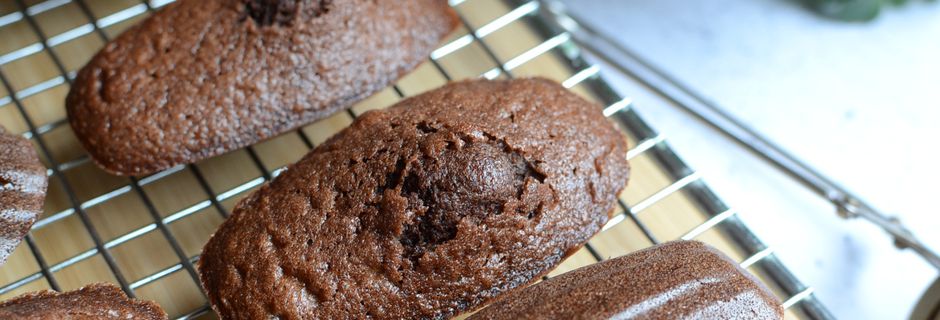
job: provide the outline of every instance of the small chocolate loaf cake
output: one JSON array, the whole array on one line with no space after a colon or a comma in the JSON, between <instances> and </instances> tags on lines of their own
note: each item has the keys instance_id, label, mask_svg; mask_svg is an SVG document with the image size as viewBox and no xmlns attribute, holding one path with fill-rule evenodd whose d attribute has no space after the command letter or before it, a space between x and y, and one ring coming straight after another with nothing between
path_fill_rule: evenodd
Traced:
<instances>
[{"instance_id":1,"label":"small chocolate loaf cake","mask_svg":"<svg viewBox=\"0 0 940 320\"><path fill-rule=\"evenodd\" d=\"M31 143L22 137L6 133L3 127L0 127L0 265L2 265L26 235L40 214L43 207L47 188L47 181L46 168L40 161Z\"/></svg>"},{"instance_id":2,"label":"small chocolate loaf cake","mask_svg":"<svg viewBox=\"0 0 940 320\"><path fill-rule=\"evenodd\" d=\"M0 319L116 319L168 319L166 314L155 302L138 300L128 298L120 288L110 284L97 283L76 290L63 293L48 290L24 294L0 303Z\"/></svg>"},{"instance_id":3,"label":"small chocolate loaf cake","mask_svg":"<svg viewBox=\"0 0 940 320\"><path fill-rule=\"evenodd\" d=\"M455 83L403 101L388 109L366 112L350 126L310 152L271 182L238 204L231 217L223 223L204 248L198 269L214 309L225 319L310 318L443 319L481 306L497 296L538 279L581 246L603 226L629 176L626 139L602 114L602 109L544 78L497 81L476 80Z\"/></svg>"},{"instance_id":4,"label":"small chocolate loaf cake","mask_svg":"<svg viewBox=\"0 0 940 320\"><path fill-rule=\"evenodd\" d=\"M700 242L694 241L674 241L569 272L505 296L492 305L473 315L470 319L762 319L783 319L783 311L779 302L766 287L722 253Z\"/></svg>"},{"instance_id":5,"label":"small chocolate loaf cake","mask_svg":"<svg viewBox=\"0 0 940 320\"><path fill-rule=\"evenodd\" d=\"M69 121L76 135L97 164L110 173L122 175L145 175L180 164L191 163L249 145L330 115L386 87L419 64L460 21L445 0L376 1L366 0L179 0L158 11L108 44L79 71L66 100Z\"/></svg>"}]
</instances>

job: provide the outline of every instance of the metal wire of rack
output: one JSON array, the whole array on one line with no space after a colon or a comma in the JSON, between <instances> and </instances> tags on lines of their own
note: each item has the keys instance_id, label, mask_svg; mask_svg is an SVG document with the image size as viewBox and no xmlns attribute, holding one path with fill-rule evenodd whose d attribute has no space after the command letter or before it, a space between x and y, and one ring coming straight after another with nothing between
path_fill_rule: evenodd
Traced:
<instances>
[{"instance_id":1,"label":"metal wire of rack","mask_svg":"<svg viewBox=\"0 0 940 320\"><path fill-rule=\"evenodd\" d=\"M586 20L569 14L560 0L539 0L545 3L556 19L564 21L561 25L590 56L609 64L612 68L641 81L652 90L667 97L679 107L786 174L833 205L836 213L845 219L862 218L881 228L890 235L898 249L910 249L918 254L934 267L940 269L940 255L924 243L899 220L880 211L863 199L773 142L753 128L736 118L722 107L711 101L682 81L658 68L635 52L618 43L608 36L600 32Z\"/></svg>"},{"instance_id":2,"label":"metal wire of rack","mask_svg":"<svg viewBox=\"0 0 940 320\"><path fill-rule=\"evenodd\" d=\"M0 30L17 23L33 33L37 41L4 52L0 48L0 81L7 96L0 96L0 116L4 108L16 110L25 124L22 136L34 141L41 155L47 162L50 182L56 181L69 204L57 212L48 212L34 226L24 241L38 269L0 284L0 296L12 293L44 280L47 288L63 290L58 275L62 271L100 256L113 279L130 296L135 297L139 289L177 274L189 277L204 301L200 305L175 315L179 320L211 315L194 268L199 253L187 252L180 235L172 231L173 226L200 212L215 211L219 219L225 219L230 211L225 205L276 176L284 167L267 165L255 145L244 150L259 175L222 190L212 183L200 165L179 166L147 177L127 179L126 184L87 198L79 196L74 179L69 179L69 172L91 164L86 155L62 160L53 151L51 134L67 123L63 116L43 124L35 119L24 100L69 85L76 73L65 65L65 57L55 49L81 37L97 37L103 44L111 38L108 28L137 19L172 1L132 0L126 8L97 17L88 0L48 0L35 3L15 0L15 10L5 14L0 11ZM711 191L698 175L671 150L663 137L651 128L630 108L632 102L613 91L598 74L601 69L582 60L578 47L538 1L504 0L500 2L509 9L482 23L471 22L464 11L474 4L501 0L449 0L459 13L465 32L447 42L429 56L429 65L446 81L454 80L454 75L442 62L465 48L475 45L494 66L478 75L486 78L513 77L517 69L544 56L558 57L571 72L561 83L568 88L582 87L605 105L604 114L620 124L636 141L626 156L630 160L643 156L651 157L672 178L669 184L638 201L619 200L619 212L603 230L609 230L629 220L652 245L661 241L639 214L677 193L688 194L708 218L685 232L678 238L693 239L712 230L719 230L733 240L744 255L741 266L758 268L768 283L780 289L786 307L812 320L833 318L813 295L812 288L804 285L790 273L769 248L747 229L732 210ZM176 262L146 275L131 277L113 255L113 249L151 234L158 234L165 240ZM109 239L101 234L89 211L125 196L134 196L142 203L148 219L140 226ZM57 261L48 259L34 234L76 216L92 241L92 247ZM180 173L188 173L207 197L166 215L145 189ZM500 57L490 37L519 22L530 28L541 38L538 43L511 57ZM5 67L35 54L45 54L57 75L25 86L18 86ZM69 5L74 6L87 21L79 25L53 33L48 31L37 17L43 13ZM306 150L316 146L308 131L301 129L294 133ZM593 261L602 261L605 255L592 242L585 249ZM398 84L390 89L399 99L408 95ZM359 114L350 108L346 113L353 119Z\"/></svg>"}]
</instances>

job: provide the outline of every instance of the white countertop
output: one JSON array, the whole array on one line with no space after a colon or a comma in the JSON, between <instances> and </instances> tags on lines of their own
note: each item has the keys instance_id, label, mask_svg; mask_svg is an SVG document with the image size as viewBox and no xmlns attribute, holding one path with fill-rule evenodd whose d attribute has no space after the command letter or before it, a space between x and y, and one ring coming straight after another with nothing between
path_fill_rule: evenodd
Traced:
<instances>
[{"instance_id":1,"label":"white countertop","mask_svg":"<svg viewBox=\"0 0 940 320\"><path fill-rule=\"evenodd\" d=\"M797 5L798 1L776 0L649 1L567 0L570 10L604 32L713 101L888 214L897 215L929 245L940 250L940 212L935 205L940 177L940 152L936 151L940 134L940 3L916 2L897 8L887 8L876 21L864 24L840 22L824 19ZM831 206L714 132L635 83L607 73L622 93L635 97L639 112L668 137L677 152L704 175L708 183L732 206L740 210L745 220L804 282L815 287L820 300L840 319L905 319L922 291L938 273L911 252L895 250L886 234L864 221L844 221L835 216Z\"/></svg>"}]
</instances>

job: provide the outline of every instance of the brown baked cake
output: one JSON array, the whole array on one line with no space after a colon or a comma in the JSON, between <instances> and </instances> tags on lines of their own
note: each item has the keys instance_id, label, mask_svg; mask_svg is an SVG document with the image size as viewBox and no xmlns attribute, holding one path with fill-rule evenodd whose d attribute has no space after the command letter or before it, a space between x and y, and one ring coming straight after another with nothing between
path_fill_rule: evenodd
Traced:
<instances>
[{"instance_id":1,"label":"brown baked cake","mask_svg":"<svg viewBox=\"0 0 940 320\"><path fill-rule=\"evenodd\" d=\"M249 145L328 116L386 87L419 64L460 21L445 0L378 1L368 0L180 0L168 5L105 46L78 74L65 102L72 128L94 161L106 171L121 175L145 175L180 164L191 163Z\"/></svg>"},{"instance_id":2,"label":"brown baked cake","mask_svg":"<svg viewBox=\"0 0 940 320\"><path fill-rule=\"evenodd\" d=\"M401 102L389 109L368 112L240 203L205 246L198 267L212 306L224 319L313 318L441 319L471 310L504 293L535 280L583 245L608 219L618 193L626 184L629 171L625 138L601 113L602 108L581 98L545 78L501 81L478 80L454 83Z\"/></svg>"},{"instance_id":3,"label":"brown baked cake","mask_svg":"<svg viewBox=\"0 0 940 320\"><path fill-rule=\"evenodd\" d=\"M475 314L470 319L705 319L783 319L783 312L780 303L769 290L736 263L712 247L696 241L674 241L575 270L507 295L492 305Z\"/></svg>"},{"instance_id":4,"label":"brown baked cake","mask_svg":"<svg viewBox=\"0 0 940 320\"><path fill-rule=\"evenodd\" d=\"M26 235L40 214L43 207L47 186L46 168L40 161L32 145L28 140L16 135L6 133L4 128L0 126L0 265L2 265Z\"/></svg>"},{"instance_id":5,"label":"brown baked cake","mask_svg":"<svg viewBox=\"0 0 940 320\"><path fill-rule=\"evenodd\" d=\"M24 294L0 303L0 319L133 319L168 319L166 314L155 302L129 299L120 288L110 284L99 283L83 287L77 290L63 293L48 290Z\"/></svg>"}]
</instances>

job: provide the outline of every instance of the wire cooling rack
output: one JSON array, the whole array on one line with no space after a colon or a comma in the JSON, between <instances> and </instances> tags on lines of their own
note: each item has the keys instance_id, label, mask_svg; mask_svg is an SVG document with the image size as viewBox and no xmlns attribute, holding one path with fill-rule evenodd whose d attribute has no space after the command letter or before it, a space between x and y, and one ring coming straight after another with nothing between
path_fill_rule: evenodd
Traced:
<instances>
[{"instance_id":1,"label":"wire cooling rack","mask_svg":"<svg viewBox=\"0 0 940 320\"><path fill-rule=\"evenodd\" d=\"M206 239L228 214L236 201L279 173L282 168L368 110L388 106L397 100L438 86L447 81L470 77L503 78L538 75L554 78L569 88L606 106L603 112L625 130L633 148L626 155L635 168L630 187L619 197L617 215L580 251L564 262L552 275L671 239L696 239L711 243L734 258L770 286L787 307L787 318L832 319L807 286L798 281L774 255L703 182L669 147L664 139L631 110L631 101L614 92L598 74L601 69L582 60L579 48L538 1L504 0L450 0L462 19L462 28L429 56L428 62L393 86L343 113L265 142L193 165L180 166L143 178L124 178L107 175L92 165L66 124L63 101L76 70L109 39L169 1L115 0L9 0L0 4L0 124L34 142L49 171L50 187L44 214L0 272L0 300L35 289L70 290L95 281L116 282L130 296L158 301L174 319L215 318L199 286L194 264Z\"/></svg>"}]
</instances>

